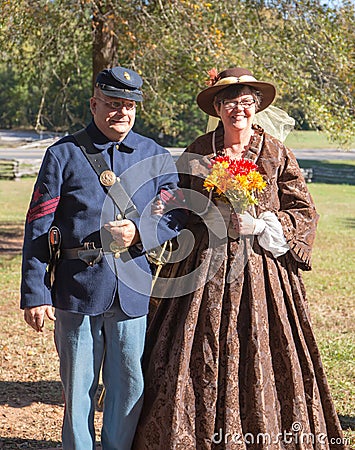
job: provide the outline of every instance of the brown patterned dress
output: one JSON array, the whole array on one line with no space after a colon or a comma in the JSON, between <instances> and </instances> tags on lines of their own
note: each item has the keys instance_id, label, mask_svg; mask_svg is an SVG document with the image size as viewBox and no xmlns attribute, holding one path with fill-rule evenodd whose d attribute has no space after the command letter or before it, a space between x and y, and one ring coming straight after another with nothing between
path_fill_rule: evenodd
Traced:
<instances>
[{"instance_id":1,"label":"brown patterned dress","mask_svg":"<svg viewBox=\"0 0 355 450\"><path fill-rule=\"evenodd\" d=\"M257 239L228 239L212 242L200 218L192 213L188 227L195 237L194 247L183 261L163 267L166 282L160 280L157 289L163 297L150 323L147 338L145 358L145 400L133 450L280 449L343 449L344 445L332 444L342 438L342 431L334 408L311 325L309 311L300 270L311 270L310 258L318 216L297 162L292 152L279 141L256 127L246 157L255 161L268 186L260 195L256 213L271 211L277 215L290 249L285 255L275 258L258 244ZM189 157L186 163L179 162L183 187L207 195L202 185L206 170L206 160L223 151L223 127L200 137L186 151ZM196 267L200 267L193 292L184 293L178 283ZM242 260L248 247L248 258Z\"/></svg>"}]
</instances>

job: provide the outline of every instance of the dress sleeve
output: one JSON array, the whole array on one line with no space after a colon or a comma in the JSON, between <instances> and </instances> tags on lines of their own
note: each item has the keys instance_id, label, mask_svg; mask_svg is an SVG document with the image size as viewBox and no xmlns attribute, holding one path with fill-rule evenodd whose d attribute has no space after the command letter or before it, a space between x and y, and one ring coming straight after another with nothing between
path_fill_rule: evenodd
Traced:
<instances>
[{"instance_id":1,"label":"dress sleeve","mask_svg":"<svg viewBox=\"0 0 355 450\"><path fill-rule=\"evenodd\" d=\"M308 189L302 173L295 157L291 151L285 146L285 154L284 163L280 168L278 180L280 207L278 212L276 213L282 226L286 241L290 248L290 252L303 270L311 270L311 253L315 237L317 224L319 216L316 211L314 203Z\"/></svg>"}]
</instances>

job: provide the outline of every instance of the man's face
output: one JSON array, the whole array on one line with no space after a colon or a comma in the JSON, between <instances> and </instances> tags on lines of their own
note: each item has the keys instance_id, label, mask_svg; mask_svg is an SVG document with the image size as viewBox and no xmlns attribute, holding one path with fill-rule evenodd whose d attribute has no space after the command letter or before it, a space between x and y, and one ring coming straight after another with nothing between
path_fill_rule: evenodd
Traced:
<instances>
[{"instance_id":1,"label":"man's face","mask_svg":"<svg viewBox=\"0 0 355 450\"><path fill-rule=\"evenodd\" d=\"M114 97L109 97L103 94L100 89L95 89L95 94L90 100L90 106L94 119L96 125L103 134L112 141L122 141L134 125L136 110L136 105L135 101Z\"/></svg>"}]
</instances>

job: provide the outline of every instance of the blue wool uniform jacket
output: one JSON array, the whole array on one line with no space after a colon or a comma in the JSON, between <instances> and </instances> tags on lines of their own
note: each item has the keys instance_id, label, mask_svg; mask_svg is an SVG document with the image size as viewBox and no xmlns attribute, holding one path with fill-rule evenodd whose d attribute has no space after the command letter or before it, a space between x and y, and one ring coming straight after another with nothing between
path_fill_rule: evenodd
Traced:
<instances>
[{"instance_id":1,"label":"blue wool uniform jacket","mask_svg":"<svg viewBox=\"0 0 355 450\"><path fill-rule=\"evenodd\" d=\"M22 267L21 296L21 308L37 306L47 304L63 310L96 316L110 308L117 294L122 309L130 317L145 315L148 310L153 267L148 262L145 251L177 235L180 229L180 220L184 215L177 209L160 216L151 216L151 202L163 191L173 191L177 188L178 176L170 153L152 140L131 131L121 143L109 141L92 122L86 129L95 147L100 151L108 165L116 174L138 210L139 216L133 219L140 233L141 244L134 246L123 257L116 259L108 251L100 262L91 267L79 259L60 259L57 266L54 285L50 287L46 269L49 260L48 231L53 224L61 230L61 248L68 249L79 247L86 242L94 242L96 247L100 247L109 234L102 226L109 221L114 220L119 211L100 183L99 178L72 136L65 137L47 149L35 185L26 220Z\"/></svg>"}]
</instances>

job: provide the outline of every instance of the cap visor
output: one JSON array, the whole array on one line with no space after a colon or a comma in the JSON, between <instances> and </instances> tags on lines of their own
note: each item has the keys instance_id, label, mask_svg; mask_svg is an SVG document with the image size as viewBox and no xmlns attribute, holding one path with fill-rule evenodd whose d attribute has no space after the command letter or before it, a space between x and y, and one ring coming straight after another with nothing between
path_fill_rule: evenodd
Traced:
<instances>
[{"instance_id":1,"label":"cap visor","mask_svg":"<svg viewBox=\"0 0 355 450\"><path fill-rule=\"evenodd\" d=\"M118 98L122 98L139 102L143 101L143 96L140 92L136 92L125 90L119 90L117 89L113 90L109 90L101 89L101 90L106 96Z\"/></svg>"}]
</instances>

